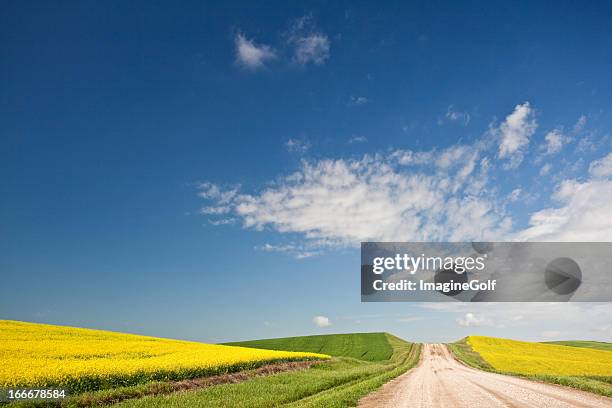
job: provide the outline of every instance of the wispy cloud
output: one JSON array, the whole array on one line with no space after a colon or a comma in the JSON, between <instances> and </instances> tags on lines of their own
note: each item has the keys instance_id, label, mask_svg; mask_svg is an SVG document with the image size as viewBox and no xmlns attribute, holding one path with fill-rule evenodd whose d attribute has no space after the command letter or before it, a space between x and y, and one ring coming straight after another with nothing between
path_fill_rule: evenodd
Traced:
<instances>
[{"instance_id":1,"label":"wispy cloud","mask_svg":"<svg viewBox=\"0 0 612 408\"><path fill-rule=\"evenodd\" d=\"M491 325L491 322L487 319L485 317L474 314L474 313L469 312L458 318L457 317L456 321L460 326L467 327L474 327L486 325Z\"/></svg>"},{"instance_id":2,"label":"wispy cloud","mask_svg":"<svg viewBox=\"0 0 612 408\"><path fill-rule=\"evenodd\" d=\"M558 206L539 210L531 215L528 228L517 233L516 237L521 240L544 241L609 241L612 236L612 186L612 182L609 178L612 173L612 153L603 158L592 162L589 167L592 178L582 181L571 179L562 180L552 196Z\"/></svg>"},{"instance_id":3,"label":"wispy cloud","mask_svg":"<svg viewBox=\"0 0 612 408\"><path fill-rule=\"evenodd\" d=\"M210 224L214 226L229 225L233 224L237 221L236 220L235 218L221 218L223 219L213 220L208 220L209 224Z\"/></svg>"},{"instance_id":4,"label":"wispy cloud","mask_svg":"<svg viewBox=\"0 0 612 408\"><path fill-rule=\"evenodd\" d=\"M445 121L458 123L464 126L466 126L470 123L471 117L469 113L467 112L456 110L453 105L449 105L443 119L441 117L438 122L439 124L443 124Z\"/></svg>"},{"instance_id":5,"label":"wispy cloud","mask_svg":"<svg viewBox=\"0 0 612 408\"><path fill-rule=\"evenodd\" d=\"M237 33L235 37L236 60L237 64L248 69L255 69L262 68L267 61L272 60L276 58L276 53L270 46L257 44L252 40L247 39L243 34Z\"/></svg>"},{"instance_id":6,"label":"wispy cloud","mask_svg":"<svg viewBox=\"0 0 612 408\"><path fill-rule=\"evenodd\" d=\"M285 253L297 259L304 259L319 255L321 252L315 248L316 247L312 245L292 244L294 243L287 244L275 245L267 243L262 246L257 246L256 249L261 250L267 252L276 252Z\"/></svg>"},{"instance_id":7,"label":"wispy cloud","mask_svg":"<svg viewBox=\"0 0 612 408\"><path fill-rule=\"evenodd\" d=\"M539 173L540 176L544 176L548 174L550 171L552 167L553 166L549 163L547 163L543 165L540 170Z\"/></svg>"},{"instance_id":8,"label":"wispy cloud","mask_svg":"<svg viewBox=\"0 0 612 408\"><path fill-rule=\"evenodd\" d=\"M585 115L581 115L573 127L573 131L574 133L578 133L582 132L585 127L587 123L587 118Z\"/></svg>"},{"instance_id":9,"label":"wispy cloud","mask_svg":"<svg viewBox=\"0 0 612 408\"><path fill-rule=\"evenodd\" d=\"M572 141L572 137L565 135L560 129L556 129L549 132L545 135L545 144L541 146L541 150L543 151L545 155L552 155L560 152L564 146Z\"/></svg>"},{"instance_id":10,"label":"wispy cloud","mask_svg":"<svg viewBox=\"0 0 612 408\"><path fill-rule=\"evenodd\" d=\"M509 221L497 211L495 199L487 194L483 187L487 182L488 161L484 158L480 160L478 147L460 145L425 155L436 159L422 164L423 169L416 172L411 163L422 154L397 150L385 155L365 156L360 159L324 159L316 161L303 161L301 169L277 182L272 186L257 194L244 194L235 196L232 214L242 219L244 227L259 229L269 227L280 232L301 234L309 241L324 246L347 245L352 246L367 240L393 241L414 240L451 240L492 238L508 232Z\"/></svg>"},{"instance_id":11,"label":"wispy cloud","mask_svg":"<svg viewBox=\"0 0 612 408\"><path fill-rule=\"evenodd\" d=\"M368 99L367 97L363 96L350 96L348 105L351 106L358 106L367 104L369 100Z\"/></svg>"},{"instance_id":12,"label":"wispy cloud","mask_svg":"<svg viewBox=\"0 0 612 408\"><path fill-rule=\"evenodd\" d=\"M204 215L217 215L226 214L230 212L230 207L225 205L219 205L217 206L209 206L203 207L200 209L200 213Z\"/></svg>"},{"instance_id":13,"label":"wispy cloud","mask_svg":"<svg viewBox=\"0 0 612 408\"><path fill-rule=\"evenodd\" d=\"M509 202L515 202L519 200L520 196L521 196L522 190L521 188L516 188L509 194L507 198Z\"/></svg>"},{"instance_id":14,"label":"wispy cloud","mask_svg":"<svg viewBox=\"0 0 612 408\"><path fill-rule=\"evenodd\" d=\"M501 159L506 159L506 168L511 169L518 167L522 162L525 149L529 143L531 137L537 128L537 123L534 116L534 112L529 102L516 105L513 112L505 118L504 122L497 128L493 128L492 132L500 138L498 156Z\"/></svg>"},{"instance_id":15,"label":"wispy cloud","mask_svg":"<svg viewBox=\"0 0 612 408\"><path fill-rule=\"evenodd\" d=\"M311 143L304 139L298 139L292 138L287 141L285 145L286 145L287 150L290 152L294 152L303 153L309 150L311 146Z\"/></svg>"},{"instance_id":16,"label":"wispy cloud","mask_svg":"<svg viewBox=\"0 0 612 408\"><path fill-rule=\"evenodd\" d=\"M598 160L593 161L589 166L589 172L593 177L600 178L604 178L612 176L612 153L609 153L608 155Z\"/></svg>"},{"instance_id":17,"label":"wispy cloud","mask_svg":"<svg viewBox=\"0 0 612 408\"><path fill-rule=\"evenodd\" d=\"M321 65L329 58L331 45L328 36L317 27L312 16L306 15L294 21L289 30L285 35L288 43L293 49L293 54L292 61L299 65L305 65L310 64Z\"/></svg>"},{"instance_id":18,"label":"wispy cloud","mask_svg":"<svg viewBox=\"0 0 612 408\"><path fill-rule=\"evenodd\" d=\"M328 317L319 315L320 316L314 316L313 319L313 323L317 326L323 328L331 326L332 324L329 318Z\"/></svg>"},{"instance_id":19,"label":"wispy cloud","mask_svg":"<svg viewBox=\"0 0 612 408\"><path fill-rule=\"evenodd\" d=\"M367 142L368 139L364 136L356 135L352 137L351 137L348 142L350 144L356 144L363 143Z\"/></svg>"},{"instance_id":20,"label":"wispy cloud","mask_svg":"<svg viewBox=\"0 0 612 408\"><path fill-rule=\"evenodd\" d=\"M527 188L515 186L509 191L501 191L498 184L500 173L491 159L506 141L505 159L513 161L512 155L525 155L529 137L536 129L530 104L517 105L498 129L499 143L491 143L490 132L472 143L454 145L443 149L421 150L393 149L356 158L328 158L304 160L296 171L276 179L262 190L250 193L238 193L235 188L227 191L208 183L200 195L208 201L202 212L208 214L221 214L241 221L243 228L259 230L268 229L286 235L295 234L299 237L292 254L297 257L308 257L334 247L354 247L363 241L452 241L475 240L545 240L594 241L609 240L612 235L612 185L611 174L612 154L591 162L587 177L562 176L551 197L532 213L526 226L517 229L506 204L520 200L531 206L539 195ZM547 164L532 171L548 175L552 166ZM587 163L579 158L572 161L584 168ZM298 143L291 143L291 149L303 150Z\"/></svg>"}]
</instances>

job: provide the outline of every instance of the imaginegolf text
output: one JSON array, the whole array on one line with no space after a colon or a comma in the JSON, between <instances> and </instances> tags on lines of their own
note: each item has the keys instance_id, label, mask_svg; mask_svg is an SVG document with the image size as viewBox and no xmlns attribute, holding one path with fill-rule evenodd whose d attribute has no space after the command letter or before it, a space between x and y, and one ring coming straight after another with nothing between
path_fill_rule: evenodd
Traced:
<instances>
[{"instance_id":1,"label":"imaginegolf text","mask_svg":"<svg viewBox=\"0 0 612 408\"><path fill-rule=\"evenodd\" d=\"M397 282L383 282L383 280L375 280L373 283L374 290L379 291L436 291L446 293L457 291L477 290L484 291L494 291L497 283L496 280L478 281L480 280L472 280L468 282L456 282L452 281L446 282L428 282L421 280L417 282L403 279Z\"/></svg>"}]
</instances>

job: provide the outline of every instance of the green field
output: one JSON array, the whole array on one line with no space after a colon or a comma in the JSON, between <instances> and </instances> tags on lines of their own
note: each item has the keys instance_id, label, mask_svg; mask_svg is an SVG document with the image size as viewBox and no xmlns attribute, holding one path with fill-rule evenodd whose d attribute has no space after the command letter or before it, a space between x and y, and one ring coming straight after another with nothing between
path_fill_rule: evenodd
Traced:
<instances>
[{"instance_id":1,"label":"green field","mask_svg":"<svg viewBox=\"0 0 612 408\"><path fill-rule=\"evenodd\" d=\"M448 344L450 350L457 359L467 365L481 370L503 374L517 376L571 387L607 396L612 397L612 376L608 375L563 375L547 373L522 373L511 370L503 370L495 369L492 364L475 351L467 340L470 338L465 338L455 343ZM564 353L559 351L559 346L583 347L594 349L609 350L601 347L586 346L583 344L596 343L585 341L572 341L571 344L559 344L564 342L552 342L550 354L543 351L543 359L552 354L563 355ZM513 352L511 348L507 349L507 357L509 361L521 360L512 356ZM535 349L537 345L541 346L550 343L533 343ZM535 359L534 364L541 363L540 359ZM563 364L563 360L557 360L556 364ZM503 342L513 342L509 340L497 339ZM567 365L571 364L573 361L568 358ZM504 351L500 350L500 355L505 355ZM568 348L567 355L572 354ZM527 342L515 342L524 344ZM612 352L609 357L612 359ZM609 343L599 343L604 345Z\"/></svg>"},{"instance_id":2,"label":"green field","mask_svg":"<svg viewBox=\"0 0 612 408\"><path fill-rule=\"evenodd\" d=\"M612 343L601 342L593 341L553 341L551 342L545 342L543 343L550 344L562 345L574 347L590 348L607 351L612 351Z\"/></svg>"},{"instance_id":3,"label":"green field","mask_svg":"<svg viewBox=\"0 0 612 408\"><path fill-rule=\"evenodd\" d=\"M292 407L345 407L354 406L360 398L416 365L420 355L421 345L407 342L387 333L361 333L354 334L296 337L235 343L231 345L265 349L275 348L286 351L318 350L332 356L331 360L307 361L277 364L294 364L290 369L274 370L274 364L235 373L228 372L217 376L177 381L153 381L139 384L77 394L61 402L31 403L14 403L9 406L46 407L86 407L105 406L134 407L234 407L266 407L282 405Z\"/></svg>"},{"instance_id":4,"label":"green field","mask_svg":"<svg viewBox=\"0 0 612 408\"><path fill-rule=\"evenodd\" d=\"M313 347L307 339L314 337L316 346L326 350L326 353L337 356L331 360L319 363L308 369L255 378L241 383L213 386L194 391L184 392L158 396L148 396L123 402L119 406L129 408L143 407L183 407L188 408L196 406L235 407L268 407L282 404L291 407L345 407L354 406L361 397L411 368L419 361L420 345L409 343L387 333L368 334L312 336L305 338L274 339L275 346L287 350L299 350L304 347L309 350ZM357 355L378 360L370 361L353 357ZM269 340L259 343L265 347L269 347ZM386 355L391 351L388 359L381 359ZM252 346L260 342L247 342Z\"/></svg>"},{"instance_id":5,"label":"green field","mask_svg":"<svg viewBox=\"0 0 612 408\"><path fill-rule=\"evenodd\" d=\"M262 349L290 351L303 351L314 352L339 357L350 357L366 361L378 361L387 360L393 355L393 349L389 343L388 336L384 333L356 333L354 334L318 335L269 339L239 342L225 343L225 345L246 347Z\"/></svg>"}]
</instances>

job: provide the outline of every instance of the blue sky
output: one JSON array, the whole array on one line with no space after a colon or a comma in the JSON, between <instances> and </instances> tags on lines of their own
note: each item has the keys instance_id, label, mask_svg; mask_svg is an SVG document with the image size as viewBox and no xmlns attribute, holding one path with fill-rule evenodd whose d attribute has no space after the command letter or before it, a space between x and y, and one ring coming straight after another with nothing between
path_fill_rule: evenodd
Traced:
<instances>
[{"instance_id":1,"label":"blue sky","mask_svg":"<svg viewBox=\"0 0 612 408\"><path fill-rule=\"evenodd\" d=\"M514 239L607 241L611 240L612 143L612 13L605 2L557 2L553 7L543 2L436 2L375 4L370 2L249 3L151 2L5 2L0 19L0 193L0 318L83 326L198 340L215 341L317 333L384 330L418 341L444 341L475 333L530 339L561 338L612 339L610 304L512 305L360 304L358 241L368 239L423 240Z\"/></svg>"}]
</instances>

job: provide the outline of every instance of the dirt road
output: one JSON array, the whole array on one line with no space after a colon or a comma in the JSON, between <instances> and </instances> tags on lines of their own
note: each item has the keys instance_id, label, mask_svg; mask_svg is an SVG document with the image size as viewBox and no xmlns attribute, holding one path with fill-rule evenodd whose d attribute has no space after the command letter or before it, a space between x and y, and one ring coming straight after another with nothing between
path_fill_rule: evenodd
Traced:
<instances>
[{"instance_id":1,"label":"dirt road","mask_svg":"<svg viewBox=\"0 0 612 408\"><path fill-rule=\"evenodd\" d=\"M564 387L536 382L518 378L485 372L467 367L455 360L446 346L438 344L426 344L423 349L421 359L418 366L383 386L379 391L367 396L360 401L359 408L387 407L391 408L408 407L422 408L441 407L457 408L468 407L495 408L499 407L512 408L567 408L571 407L588 408L612 408L612 399Z\"/></svg>"}]
</instances>

